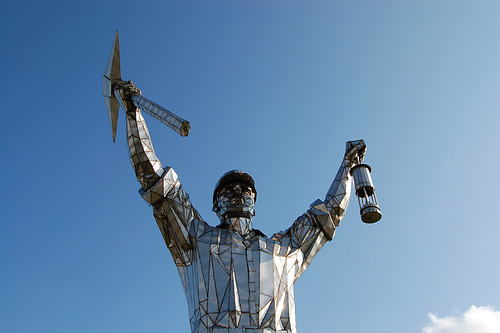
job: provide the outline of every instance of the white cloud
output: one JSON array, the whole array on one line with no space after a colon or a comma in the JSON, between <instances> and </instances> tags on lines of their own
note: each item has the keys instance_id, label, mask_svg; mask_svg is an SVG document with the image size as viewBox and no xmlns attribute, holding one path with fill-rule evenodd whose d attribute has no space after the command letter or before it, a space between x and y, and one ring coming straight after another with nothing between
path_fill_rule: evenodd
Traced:
<instances>
[{"instance_id":1,"label":"white cloud","mask_svg":"<svg viewBox=\"0 0 500 333\"><path fill-rule=\"evenodd\" d=\"M427 314L431 321L432 322L422 329L422 333L500 333L500 311L496 311L491 307L480 307L472 306L464 313L456 318L452 316L440 318L431 313Z\"/></svg>"}]
</instances>

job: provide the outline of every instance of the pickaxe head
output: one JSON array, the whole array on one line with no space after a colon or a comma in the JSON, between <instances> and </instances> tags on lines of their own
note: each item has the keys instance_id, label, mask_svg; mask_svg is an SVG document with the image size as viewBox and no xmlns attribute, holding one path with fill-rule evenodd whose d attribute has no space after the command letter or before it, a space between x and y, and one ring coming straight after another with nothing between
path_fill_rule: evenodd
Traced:
<instances>
[{"instance_id":1,"label":"pickaxe head","mask_svg":"<svg viewBox=\"0 0 500 333\"><path fill-rule=\"evenodd\" d=\"M103 76L103 95L105 99L111 129L113 138L113 142L115 142L118 116L119 112L119 103L114 93L114 84L117 82L121 82L120 55L119 50L119 36L117 30L115 37L105 73Z\"/></svg>"}]
</instances>

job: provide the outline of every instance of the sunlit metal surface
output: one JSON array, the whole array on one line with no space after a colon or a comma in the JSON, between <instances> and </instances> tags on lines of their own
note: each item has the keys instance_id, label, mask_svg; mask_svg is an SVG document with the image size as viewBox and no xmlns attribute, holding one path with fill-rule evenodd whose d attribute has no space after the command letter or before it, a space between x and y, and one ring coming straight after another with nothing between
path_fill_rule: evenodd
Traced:
<instances>
[{"instance_id":1,"label":"sunlit metal surface","mask_svg":"<svg viewBox=\"0 0 500 333\"><path fill-rule=\"evenodd\" d=\"M174 170L169 167L163 168L154 151L148 129L139 107L149 107L139 97L142 93L129 81L113 81L113 93L125 110L130 161L141 186L140 193L146 202L152 206L155 219L176 265L186 294L192 333L296 333L294 283L303 273L324 244L334 237L336 228L344 216L349 202L352 182L350 171L357 161L362 162L366 148L363 140L347 142L345 156L324 200L316 200L304 214L296 219L288 229L268 237L253 227L254 205L256 198L256 191L253 179L245 173L235 170L226 173L217 184L213 197L214 211L221 221L217 227L208 225L192 205L188 194L184 191ZM175 127L182 128L182 121Z\"/></svg>"}]
</instances>

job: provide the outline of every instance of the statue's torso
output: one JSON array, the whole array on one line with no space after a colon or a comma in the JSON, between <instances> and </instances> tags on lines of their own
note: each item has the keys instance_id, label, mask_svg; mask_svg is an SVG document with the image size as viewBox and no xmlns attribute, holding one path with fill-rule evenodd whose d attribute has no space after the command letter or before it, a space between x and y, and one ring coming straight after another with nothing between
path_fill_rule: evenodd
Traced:
<instances>
[{"instance_id":1,"label":"statue's torso","mask_svg":"<svg viewBox=\"0 0 500 333\"><path fill-rule=\"evenodd\" d=\"M289 239L276 240L252 234L243 239L239 234L226 229L208 227L201 235L197 236L192 254L191 265L178 267L184 286L188 302L192 332L235 333L272 333L277 332L296 333L293 284L302 252L298 251L290 253Z\"/></svg>"}]
</instances>

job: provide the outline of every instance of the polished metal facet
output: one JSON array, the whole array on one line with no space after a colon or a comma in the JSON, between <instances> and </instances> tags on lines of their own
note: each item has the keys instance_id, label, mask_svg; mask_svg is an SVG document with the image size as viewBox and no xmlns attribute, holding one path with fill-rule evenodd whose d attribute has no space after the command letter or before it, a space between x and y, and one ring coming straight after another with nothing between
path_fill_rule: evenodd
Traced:
<instances>
[{"instance_id":1,"label":"polished metal facet","mask_svg":"<svg viewBox=\"0 0 500 333\"><path fill-rule=\"evenodd\" d=\"M256 198L255 183L249 175L237 170L226 173L217 184L213 197L214 211L220 219L220 225L211 226L204 221L191 203L189 195L185 192L175 171L169 167L163 168L154 151L147 126L140 109L159 115L164 119L173 116L167 121L182 133L183 122L162 108L141 96L141 92L129 81L113 81L105 95L108 100L115 96L125 110L130 161L141 187L139 194L153 209L153 214L177 268L186 294L192 333L296 333L294 283L303 273L326 242L332 240L348 206L351 190L351 179L350 170L358 163L362 162L366 148L363 140L347 142L345 155L337 174L324 200L316 200L305 213L297 218L287 230L276 233L269 237L253 227L254 205Z\"/></svg>"}]
</instances>

